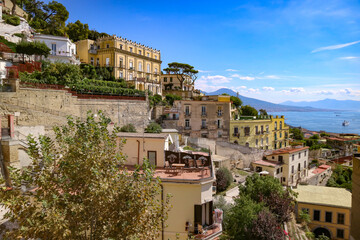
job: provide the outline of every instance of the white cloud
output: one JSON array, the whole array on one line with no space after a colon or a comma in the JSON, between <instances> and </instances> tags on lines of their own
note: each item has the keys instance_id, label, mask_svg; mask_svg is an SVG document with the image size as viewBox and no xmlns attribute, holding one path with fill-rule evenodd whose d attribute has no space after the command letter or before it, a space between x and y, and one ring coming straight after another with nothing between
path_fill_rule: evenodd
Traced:
<instances>
[{"instance_id":1,"label":"white cloud","mask_svg":"<svg viewBox=\"0 0 360 240\"><path fill-rule=\"evenodd\" d=\"M331 90L322 90L320 91L316 91L312 92L315 94L326 95L332 95L336 94L336 92Z\"/></svg>"},{"instance_id":2,"label":"white cloud","mask_svg":"<svg viewBox=\"0 0 360 240\"><path fill-rule=\"evenodd\" d=\"M360 90L354 90L350 88L346 88L344 89L339 91L340 94L344 94L352 96L360 96Z\"/></svg>"},{"instance_id":3,"label":"white cloud","mask_svg":"<svg viewBox=\"0 0 360 240\"><path fill-rule=\"evenodd\" d=\"M360 43L360 39L359 41L356 41L348 43L342 44L334 45L323 47L318 48L313 50L311 53L314 53L327 50L332 50L339 49L350 46L355 44Z\"/></svg>"},{"instance_id":4,"label":"white cloud","mask_svg":"<svg viewBox=\"0 0 360 240\"><path fill-rule=\"evenodd\" d=\"M209 76L202 76L195 82L196 88L202 90L202 91L211 92L221 88L227 88L227 86L222 85L225 83L229 83L232 79L228 77L220 75L211 75Z\"/></svg>"},{"instance_id":5,"label":"white cloud","mask_svg":"<svg viewBox=\"0 0 360 240\"><path fill-rule=\"evenodd\" d=\"M273 91L276 89L272 87L263 87L262 89L265 91Z\"/></svg>"},{"instance_id":6,"label":"white cloud","mask_svg":"<svg viewBox=\"0 0 360 240\"><path fill-rule=\"evenodd\" d=\"M249 93L260 93L259 90L259 89L250 88L246 91Z\"/></svg>"},{"instance_id":7,"label":"white cloud","mask_svg":"<svg viewBox=\"0 0 360 240\"><path fill-rule=\"evenodd\" d=\"M360 57L351 56L348 56L346 57L340 57L339 59L343 60L347 60L356 59Z\"/></svg>"},{"instance_id":8,"label":"white cloud","mask_svg":"<svg viewBox=\"0 0 360 240\"><path fill-rule=\"evenodd\" d=\"M242 76L238 74L232 74L231 77L241 79L239 80L244 80L251 81L255 79L255 77L246 76Z\"/></svg>"},{"instance_id":9,"label":"white cloud","mask_svg":"<svg viewBox=\"0 0 360 240\"><path fill-rule=\"evenodd\" d=\"M266 76L265 77L265 78L270 79L278 79L282 78L276 75L268 75Z\"/></svg>"},{"instance_id":10,"label":"white cloud","mask_svg":"<svg viewBox=\"0 0 360 240\"><path fill-rule=\"evenodd\" d=\"M282 90L281 92L285 94L296 94L300 93L305 92L304 88L300 87L296 88L291 88L288 90Z\"/></svg>"},{"instance_id":11,"label":"white cloud","mask_svg":"<svg viewBox=\"0 0 360 240\"><path fill-rule=\"evenodd\" d=\"M227 69L224 71L233 72L237 72L239 70L233 69Z\"/></svg>"},{"instance_id":12,"label":"white cloud","mask_svg":"<svg viewBox=\"0 0 360 240\"><path fill-rule=\"evenodd\" d=\"M199 71L198 69L199 73L208 73L212 71L202 70L199 69Z\"/></svg>"}]
</instances>

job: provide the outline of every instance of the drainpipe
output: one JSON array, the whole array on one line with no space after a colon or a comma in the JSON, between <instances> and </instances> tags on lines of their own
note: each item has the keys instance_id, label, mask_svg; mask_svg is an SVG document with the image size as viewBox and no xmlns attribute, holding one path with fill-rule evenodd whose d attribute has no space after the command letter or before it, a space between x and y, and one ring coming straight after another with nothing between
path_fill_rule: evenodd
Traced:
<instances>
[{"instance_id":1,"label":"drainpipe","mask_svg":"<svg viewBox=\"0 0 360 240\"><path fill-rule=\"evenodd\" d=\"M162 213L164 213L164 191L162 183L160 186L161 186L161 199L162 201L161 200L162 204ZM164 240L164 221L162 218L162 240Z\"/></svg>"},{"instance_id":2,"label":"drainpipe","mask_svg":"<svg viewBox=\"0 0 360 240\"><path fill-rule=\"evenodd\" d=\"M140 141L139 140L135 140L138 142L138 151L137 164L140 165Z\"/></svg>"}]
</instances>

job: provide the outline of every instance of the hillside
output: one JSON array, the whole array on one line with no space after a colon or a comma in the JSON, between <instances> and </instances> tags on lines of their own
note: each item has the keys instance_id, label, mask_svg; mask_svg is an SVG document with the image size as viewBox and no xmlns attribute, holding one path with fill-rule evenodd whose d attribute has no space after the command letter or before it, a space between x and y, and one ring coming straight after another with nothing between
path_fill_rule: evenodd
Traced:
<instances>
[{"instance_id":1,"label":"hillside","mask_svg":"<svg viewBox=\"0 0 360 240\"><path fill-rule=\"evenodd\" d=\"M247 97L240 95L239 94L239 98L243 101L243 105L249 105L259 110L260 109L265 109L269 112L283 112L288 111L301 112L322 111L330 111L332 110L309 107L292 106L280 104L277 104L252 98ZM221 88L214 92L208 93L205 94L210 95L220 95L224 93L228 94L232 96L237 96L237 93L230 89L225 88Z\"/></svg>"},{"instance_id":2,"label":"hillside","mask_svg":"<svg viewBox=\"0 0 360 240\"><path fill-rule=\"evenodd\" d=\"M287 101L282 103L282 104L291 106L304 107L322 108L338 110L345 110L360 111L360 101L348 100L347 100L326 99L323 100L315 101L305 101L299 102Z\"/></svg>"}]
</instances>

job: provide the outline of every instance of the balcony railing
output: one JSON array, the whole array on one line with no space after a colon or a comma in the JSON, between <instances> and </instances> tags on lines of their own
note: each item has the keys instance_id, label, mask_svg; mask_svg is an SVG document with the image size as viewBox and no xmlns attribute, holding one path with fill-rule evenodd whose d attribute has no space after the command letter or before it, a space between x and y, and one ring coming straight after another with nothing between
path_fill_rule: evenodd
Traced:
<instances>
[{"instance_id":1,"label":"balcony railing","mask_svg":"<svg viewBox=\"0 0 360 240\"><path fill-rule=\"evenodd\" d=\"M97 49L89 49L89 53L92 54L97 54Z\"/></svg>"},{"instance_id":2,"label":"balcony railing","mask_svg":"<svg viewBox=\"0 0 360 240\"><path fill-rule=\"evenodd\" d=\"M185 116L191 116L191 112L185 112Z\"/></svg>"},{"instance_id":3,"label":"balcony railing","mask_svg":"<svg viewBox=\"0 0 360 240\"><path fill-rule=\"evenodd\" d=\"M191 126L185 126L184 129L187 130L191 130Z\"/></svg>"},{"instance_id":4,"label":"balcony railing","mask_svg":"<svg viewBox=\"0 0 360 240\"><path fill-rule=\"evenodd\" d=\"M206 112L202 112L201 115L202 117L206 117L207 115L207 113Z\"/></svg>"},{"instance_id":5,"label":"balcony railing","mask_svg":"<svg viewBox=\"0 0 360 240\"><path fill-rule=\"evenodd\" d=\"M202 129L206 129L209 128L205 125L202 125L201 128Z\"/></svg>"},{"instance_id":6,"label":"balcony railing","mask_svg":"<svg viewBox=\"0 0 360 240\"><path fill-rule=\"evenodd\" d=\"M239 139L240 135L239 133L233 133L234 138L235 137L238 137Z\"/></svg>"},{"instance_id":7,"label":"balcony railing","mask_svg":"<svg viewBox=\"0 0 360 240\"><path fill-rule=\"evenodd\" d=\"M129 67L129 70L135 70L135 67Z\"/></svg>"}]
</instances>

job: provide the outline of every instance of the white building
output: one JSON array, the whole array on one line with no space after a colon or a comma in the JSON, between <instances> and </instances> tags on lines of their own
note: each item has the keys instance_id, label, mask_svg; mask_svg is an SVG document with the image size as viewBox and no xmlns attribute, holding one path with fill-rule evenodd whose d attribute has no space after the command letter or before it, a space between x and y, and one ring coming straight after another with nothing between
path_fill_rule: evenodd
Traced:
<instances>
[{"instance_id":1,"label":"white building","mask_svg":"<svg viewBox=\"0 0 360 240\"><path fill-rule=\"evenodd\" d=\"M276 150L272 154L265 156L266 159L253 162L252 165L256 172L260 172L265 171L271 176L278 178L282 184L290 186L295 185L300 181L304 181L308 176L309 154L309 147L301 147L299 148L288 148Z\"/></svg>"},{"instance_id":2,"label":"white building","mask_svg":"<svg viewBox=\"0 0 360 240\"><path fill-rule=\"evenodd\" d=\"M47 35L39 34L35 34L34 37L34 41L38 41L43 42L51 49L50 55L46 58L52 62L58 62L76 64L80 64L80 62L76 57L76 44L72 43L70 39L66 37Z\"/></svg>"}]
</instances>

